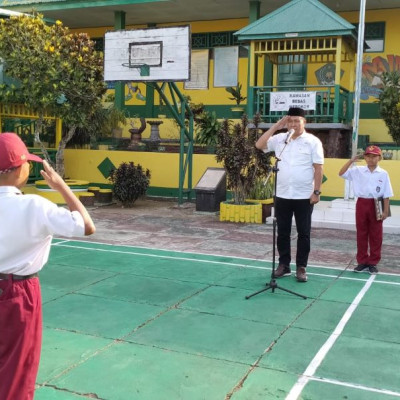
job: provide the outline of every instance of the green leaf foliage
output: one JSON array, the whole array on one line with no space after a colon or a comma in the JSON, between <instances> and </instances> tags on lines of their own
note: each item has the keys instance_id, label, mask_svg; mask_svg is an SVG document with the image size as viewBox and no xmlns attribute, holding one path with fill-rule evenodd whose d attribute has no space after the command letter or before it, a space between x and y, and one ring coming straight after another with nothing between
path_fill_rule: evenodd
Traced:
<instances>
[{"instance_id":1,"label":"green leaf foliage","mask_svg":"<svg viewBox=\"0 0 400 400\"><path fill-rule=\"evenodd\" d=\"M132 162L127 163L123 161L118 168L112 170L108 179L113 183L113 195L124 207L132 207L135 201L140 197L145 195L150 182L151 174L147 168L146 170L139 164L136 165Z\"/></svg>"},{"instance_id":2,"label":"green leaf foliage","mask_svg":"<svg viewBox=\"0 0 400 400\"><path fill-rule=\"evenodd\" d=\"M241 122L234 125L228 120L224 120L222 127L218 133L218 139L216 149L216 160L223 163L227 174L227 188L232 191L233 197L234 204L244 204L250 193L257 183L260 178L266 177L271 167L270 156L255 147L255 144L260 134L258 126L260 122L260 116L256 115L250 127L248 117L244 114L242 117Z\"/></svg>"},{"instance_id":3,"label":"green leaf foliage","mask_svg":"<svg viewBox=\"0 0 400 400\"><path fill-rule=\"evenodd\" d=\"M196 143L209 146L215 146L217 142L218 134L221 128L222 124L218 120L215 112L204 111L196 118Z\"/></svg>"},{"instance_id":4,"label":"green leaf foliage","mask_svg":"<svg viewBox=\"0 0 400 400\"><path fill-rule=\"evenodd\" d=\"M382 76L383 87L379 96L379 108L380 114L386 125L388 127L389 133L392 137L394 142L398 145L400 145L400 71L396 70L391 72L385 72Z\"/></svg>"},{"instance_id":5,"label":"green leaf foliage","mask_svg":"<svg viewBox=\"0 0 400 400\"><path fill-rule=\"evenodd\" d=\"M38 114L41 119L45 113L55 117L61 118L69 134L61 143L62 150L77 128L87 126L95 112L101 105L101 99L106 90L106 86L103 79L103 55L95 50L93 42L86 33L72 33L59 21L52 25L47 25L39 13L32 16L22 15L0 20L0 57L3 61L4 74L15 84L6 84L0 85L0 103L19 103Z\"/></svg>"},{"instance_id":6,"label":"green leaf foliage","mask_svg":"<svg viewBox=\"0 0 400 400\"><path fill-rule=\"evenodd\" d=\"M234 100L238 106L239 106L242 101L246 100L246 97L242 96L241 92L242 88L242 85L238 83L236 87L226 87L225 90L233 96L228 98L231 100Z\"/></svg>"}]
</instances>

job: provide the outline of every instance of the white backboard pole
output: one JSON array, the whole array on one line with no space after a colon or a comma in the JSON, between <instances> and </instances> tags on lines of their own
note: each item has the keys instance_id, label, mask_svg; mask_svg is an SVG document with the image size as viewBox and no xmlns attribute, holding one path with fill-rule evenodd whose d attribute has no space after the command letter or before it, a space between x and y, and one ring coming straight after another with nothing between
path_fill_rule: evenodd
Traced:
<instances>
[{"instance_id":1,"label":"white backboard pole","mask_svg":"<svg viewBox=\"0 0 400 400\"><path fill-rule=\"evenodd\" d=\"M353 123L352 144L352 150L351 155L353 156L357 153L358 137L359 126L360 110L361 89L363 57L364 47L365 23L365 16L366 0L360 0L359 28L358 31L357 56L356 71L355 92L354 115ZM352 187L349 181L346 180L345 189L345 199L354 198Z\"/></svg>"}]
</instances>

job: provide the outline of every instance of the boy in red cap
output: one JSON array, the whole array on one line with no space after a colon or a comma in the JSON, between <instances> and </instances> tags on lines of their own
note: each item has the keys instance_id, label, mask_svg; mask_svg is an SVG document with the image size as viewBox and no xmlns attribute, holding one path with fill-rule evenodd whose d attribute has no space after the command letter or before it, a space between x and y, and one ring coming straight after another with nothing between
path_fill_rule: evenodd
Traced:
<instances>
[{"instance_id":1,"label":"boy in red cap","mask_svg":"<svg viewBox=\"0 0 400 400\"><path fill-rule=\"evenodd\" d=\"M353 182L353 187L355 198L357 196L356 209L357 251L357 261L358 265L354 269L355 272L368 272L375 275L378 271L376 265L380 262L383 234L383 222L389 215L389 198L393 196L393 193L388 173L377 165L382 157L381 149L377 146L372 145L367 147L364 153L364 158L367 164L366 166L356 166L350 167L353 163L359 160L359 156L357 155L351 158L339 171L339 176ZM383 199L383 208L382 215L378 218L376 210L376 199Z\"/></svg>"},{"instance_id":2,"label":"boy in red cap","mask_svg":"<svg viewBox=\"0 0 400 400\"><path fill-rule=\"evenodd\" d=\"M30 400L34 398L35 382L39 364L41 347L42 325L41 295L38 274L48 259L53 234L70 237L88 235L95 233L95 226L86 209L63 180L48 163L37 156L29 153L19 136L13 133L1 133L0 138L0 253L1 257L0 268L0 400ZM59 207L45 198L35 195L22 195L20 190L26 183L29 177L30 165L29 161L42 162L44 169L41 174L51 188L59 192L63 197L69 209Z\"/></svg>"}]
</instances>

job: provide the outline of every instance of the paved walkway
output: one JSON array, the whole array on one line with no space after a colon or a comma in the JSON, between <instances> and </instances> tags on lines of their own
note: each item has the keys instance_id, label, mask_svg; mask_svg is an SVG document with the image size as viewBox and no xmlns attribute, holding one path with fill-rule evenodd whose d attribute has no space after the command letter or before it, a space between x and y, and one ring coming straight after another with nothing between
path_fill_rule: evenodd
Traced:
<instances>
[{"instance_id":1,"label":"paved walkway","mask_svg":"<svg viewBox=\"0 0 400 400\"><path fill-rule=\"evenodd\" d=\"M180 206L175 202L169 201L147 199L137 201L133 208L122 208L115 204L107 206L93 207L90 211L96 223L97 233L90 240L107 243L128 245L180 251L271 260L273 235L272 224L246 224L219 222L219 216L213 213L201 213L195 211L195 204L187 203ZM344 267L355 265L356 239L354 231L337 229L313 228L311 249L309 264L323 265L337 267ZM379 266L382 271L400 273L400 246L398 246L399 235L390 233L384 235L382 258ZM292 246L296 247L296 231L293 227ZM400 207L395 207L394 214L400 212ZM292 257L296 254L292 248ZM326 204L320 206L325 208Z\"/></svg>"}]
</instances>

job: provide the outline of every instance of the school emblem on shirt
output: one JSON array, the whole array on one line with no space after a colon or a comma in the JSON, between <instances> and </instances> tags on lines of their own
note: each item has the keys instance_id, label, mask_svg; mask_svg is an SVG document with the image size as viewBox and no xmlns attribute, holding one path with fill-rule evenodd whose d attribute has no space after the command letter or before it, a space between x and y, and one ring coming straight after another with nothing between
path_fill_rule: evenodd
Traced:
<instances>
[{"instance_id":1,"label":"school emblem on shirt","mask_svg":"<svg viewBox=\"0 0 400 400\"><path fill-rule=\"evenodd\" d=\"M378 185L376 188L376 192L379 193L381 189Z\"/></svg>"}]
</instances>

